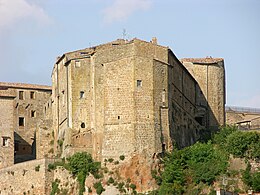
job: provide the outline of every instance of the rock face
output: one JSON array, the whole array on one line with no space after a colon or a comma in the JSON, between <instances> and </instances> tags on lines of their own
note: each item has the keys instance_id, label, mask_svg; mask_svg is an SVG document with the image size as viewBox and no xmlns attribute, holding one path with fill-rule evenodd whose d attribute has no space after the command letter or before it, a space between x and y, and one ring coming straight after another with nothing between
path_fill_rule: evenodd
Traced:
<instances>
[{"instance_id":1,"label":"rock face","mask_svg":"<svg viewBox=\"0 0 260 195\"><path fill-rule=\"evenodd\" d=\"M103 164L102 173L103 177L100 179L95 179L91 174L86 178L85 185L86 190L91 189L88 194L95 194L95 190L94 185L95 183L100 182L105 190L102 194L112 194L110 195L118 194L133 193L133 191L145 193L146 192L154 190L158 187L155 180L152 176L152 169L155 169L159 167L158 160L148 158L144 155L137 154L133 156L123 160L117 159L112 160L107 158Z\"/></svg>"},{"instance_id":2,"label":"rock face","mask_svg":"<svg viewBox=\"0 0 260 195\"><path fill-rule=\"evenodd\" d=\"M155 162L148 159L145 156L141 155L136 155L132 157L130 161L123 164L119 167L119 172L122 178L126 180L129 178L132 184L133 182L136 186L136 190L139 192L144 192L151 191L157 188L158 187L155 180L153 178L151 173L152 169L156 166Z\"/></svg>"}]
</instances>

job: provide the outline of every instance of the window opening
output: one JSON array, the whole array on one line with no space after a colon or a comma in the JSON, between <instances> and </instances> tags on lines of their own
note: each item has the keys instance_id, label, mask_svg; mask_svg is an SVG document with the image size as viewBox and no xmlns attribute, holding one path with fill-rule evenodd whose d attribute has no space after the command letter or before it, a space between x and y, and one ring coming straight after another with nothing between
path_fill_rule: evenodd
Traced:
<instances>
[{"instance_id":1,"label":"window opening","mask_svg":"<svg viewBox=\"0 0 260 195\"><path fill-rule=\"evenodd\" d=\"M36 112L37 111L33 110L31 112L31 116L33 119L36 115Z\"/></svg>"},{"instance_id":2,"label":"window opening","mask_svg":"<svg viewBox=\"0 0 260 195\"><path fill-rule=\"evenodd\" d=\"M84 91L80 91L80 99L84 98Z\"/></svg>"},{"instance_id":3,"label":"window opening","mask_svg":"<svg viewBox=\"0 0 260 195\"><path fill-rule=\"evenodd\" d=\"M36 92L32 91L30 93L30 99L35 99L35 93Z\"/></svg>"},{"instance_id":4,"label":"window opening","mask_svg":"<svg viewBox=\"0 0 260 195\"><path fill-rule=\"evenodd\" d=\"M8 146L8 138L7 137L3 137L3 146Z\"/></svg>"},{"instance_id":5,"label":"window opening","mask_svg":"<svg viewBox=\"0 0 260 195\"><path fill-rule=\"evenodd\" d=\"M81 65L80 61L75 61L75 67L78 68L81 66Z\"/></svg>"},{"instance_id":6,"label":"window opening","mask_svg":"<svg viewBox=\"0 0 260 195\"><path fill-rule=\"evenodd\" d=\"M24 126L24 117L19 117L19 126Z\"/></svg>"},{"instance_id":7,"label":"window opening","mask_svg":"<svg viewBox=\"0 0 260 195\"><path fill-rule=\"evenodd\" d=\"M141 87L142 85L142 80L137 80L137 87Z\"/></svg>"},{"instance_id":8,"label":"window opening","mask_svg":"<svg viewBox=\"0 0 260 195\"><path fill-rule=\"evenodd\" d=\"M19 91L19 99L22 100L24 99L24 91Z\"/></svg>"},{"instance_id":9,"label":"window opening","mask_svg":"<svg viewBox=\"0 0 260 195\"><path fill-rule=\"evenodd\" d=\"M81 128L85 128L85 123L83 121L81 124Z\"/></svg>"}]
</instances>

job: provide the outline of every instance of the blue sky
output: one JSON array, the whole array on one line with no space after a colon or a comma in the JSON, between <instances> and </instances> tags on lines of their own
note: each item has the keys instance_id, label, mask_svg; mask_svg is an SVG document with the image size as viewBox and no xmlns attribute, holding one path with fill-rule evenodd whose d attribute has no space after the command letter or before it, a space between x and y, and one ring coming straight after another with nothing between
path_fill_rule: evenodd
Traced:
<instances>
[{"instance_id":1,"label":"blue sky","mask_svg":"<svg viewBox=\"0 0 260 195\"><path fill-rule=\"evenodd\" d=\"M148 41L153 37L157 37L159 44L170 47L178 58L191 57L223 57L225 61L227 90L227 105L251 107L260 107L260 0L254 0L0 0L0 54L1 60L0 81L34 83L51 85L51 73L56 57L66 52L88 47L114 40L123 37L123 29L126 29L126 38L131 39L136 37Z\"/></svg>"}]
</instances>

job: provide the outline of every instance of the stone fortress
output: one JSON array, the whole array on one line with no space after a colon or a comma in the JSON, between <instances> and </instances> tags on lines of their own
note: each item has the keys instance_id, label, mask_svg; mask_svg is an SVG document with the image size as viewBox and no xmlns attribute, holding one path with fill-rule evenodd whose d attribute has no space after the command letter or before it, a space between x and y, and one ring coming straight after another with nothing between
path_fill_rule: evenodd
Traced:
<instances>
[{"instance_id":1,"label":"stone fortress","mask_svg":"<svg viewBox=\"0 0 260 195\"><path fill-rule=\"evenodd\" d=\"M86 151L92 154L93 158L100 161L106 158L114 158L124 154L127 158L134 154L144 154L151 158L155 154L170 150L176 146L180 148L193 144L207 131L215 131L220 125L225 125L225 77L224 60L220 58L187 58L179 60L169 48L157 44L157 40L154 38L149 42L137 39L129 40L119 39L115 41L93 47L66 53L59 57L54 65L52 73L52 87L38 85L10 83L0 83L0 134L1 138L0 153L0 168L11 166L15 162L20 162L33 159L42 159L50 157L66 157L78 151Z\"/></svg>"}]
</instances>

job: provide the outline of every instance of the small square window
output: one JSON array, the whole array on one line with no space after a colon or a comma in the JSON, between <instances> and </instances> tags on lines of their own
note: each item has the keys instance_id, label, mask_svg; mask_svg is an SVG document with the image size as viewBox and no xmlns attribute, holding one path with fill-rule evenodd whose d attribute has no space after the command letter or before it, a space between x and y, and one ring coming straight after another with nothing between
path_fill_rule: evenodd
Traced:
<instances>
[{"instance_id":1,"label":"small square window","mask_svg":"<svg viewBox=\"0 0 260 195\"><path fill-rule=\"evenodd\" d=\"M84 98L85 94L84 91L80 91L80 99Z\"/></svg>"},{"instance_id":2,"label":"small square window","mask_svg":"<svg viewBox=\"0 0 260 195\"><path fill-rule=\"evenodd\" d=\"M22 100L24 99L24 91L19 91L19 99Z\"/></svg>"},{"instance_id":3,"label":"small square window","mask_svg":"<svg viewBox=\"0 0 260 195\"><path fill-rule=\"evenodd\" d=\"M75 67L78 68L81 66L81 65L80 61L75 61Z\"/></svg>"},{"instance_id":4,"label":"small square window","mask_svg":"<svg viewBox=\"0 0 260 195\"><path fill-rule=\"evenodd\" d=\"M3 146L8 146L8 138L7 137L3 137Z\"/></svg>"},{"instance_id":5,"label":"small square window","mask_svg":"<svg viewBox=\"0 0 260 195\"><path fill-rule=\"evenodd\" d=\"M36 117L36 111L35 110L31 110L31 116L32 118Z\"/></svg>"},{"instance_id":6,"label":"small square window","mask_svg":"<svg viewBox=\"0 0 260 195\"><path fill-rule=\"evenodd\" d=\"M36 92L32 91L30 93L30 99L35 99L35 93Z\"/></svg>"},{"instance_id":7,"label":"small square window","mask_svg":"<svg viewBox=\"0 0 260 195\"><path fill-rule=\"evenodd\" d=\"M137 87L141 87L142 85L142 80L137 80Z\"/></svg>"},{"instance_id":8,"label":"small square window","mask_svg":"<svg viewBox=\"0 0 260 195\"><path fill-rule=\"evenodd\" d=\"M24 126L24 117L19 117L19 126Z\"/></svg>"}]
</instances>

